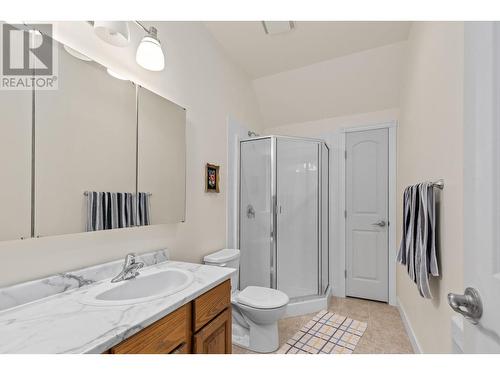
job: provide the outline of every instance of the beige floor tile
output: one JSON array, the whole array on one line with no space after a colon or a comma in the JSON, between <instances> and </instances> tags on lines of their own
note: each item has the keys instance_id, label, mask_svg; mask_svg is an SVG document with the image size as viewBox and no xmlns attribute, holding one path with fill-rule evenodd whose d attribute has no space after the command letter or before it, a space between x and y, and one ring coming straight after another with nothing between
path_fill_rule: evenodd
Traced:
<instances>
[{"instance_id":1,"label":"beige floor tile","mask_svg":"<svg viewBox=\"0 0 500 375\"><path fill-rule=\"evenodd\" d=\"M355 349L354 354L371 354L384 353L388 354L399 353L413 353L411 345L399 313L396 307L384 303L352 298L344 298L332 297L329 306L328 310L358 320L368 323L367 329ZM307 315L282 319L278 324L280 337L280 346L290 338L305 324L316 314L312 313ZM233 354L256 354L253 352L233 345Z\"/></svg>"}]
</instances>

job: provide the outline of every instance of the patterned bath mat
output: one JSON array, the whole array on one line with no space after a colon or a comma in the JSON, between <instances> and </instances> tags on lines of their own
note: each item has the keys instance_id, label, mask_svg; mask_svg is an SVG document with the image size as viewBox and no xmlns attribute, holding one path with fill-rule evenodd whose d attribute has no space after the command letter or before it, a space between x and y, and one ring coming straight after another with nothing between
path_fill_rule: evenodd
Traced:
<instances>
[{"instance_id":1,"label":"patterned bath mat","mask_svg":"<svg viewBox=\"0 0 500 375\"><path fill-rule=\"evenodd\" d=\"M324 310L322 310L310 321L306 324L290 339L278 350L277 354L340 354L344 353L348 354L352 353L367 328L367 323L358 321Z\"/></svg>"}]
</instances>

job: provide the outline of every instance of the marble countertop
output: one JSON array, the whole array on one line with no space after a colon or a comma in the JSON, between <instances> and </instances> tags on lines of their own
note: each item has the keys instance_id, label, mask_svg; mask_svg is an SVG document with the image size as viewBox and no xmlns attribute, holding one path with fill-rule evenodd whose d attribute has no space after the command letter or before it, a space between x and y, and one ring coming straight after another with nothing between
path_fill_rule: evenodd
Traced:
<instances>
[{"instance_id":1,"label":"marble countertop","mask_svg":"<svg viewBox=\"0 0 500 375\"><path fill-rule=\"evenodd\" d=\"M110 281L108 279L11 308L0 312L0 353L101 353L184 305L229 278L236 271L232 269L212 266L170 261L148 267L148 269L164 270L170 268L178 268L191 271L194 275L194 282L184 290L169 296L147 302L131 305L110 305L91 306L83 302L86 294L96 287Z\"/></svg>"}]
</instances>

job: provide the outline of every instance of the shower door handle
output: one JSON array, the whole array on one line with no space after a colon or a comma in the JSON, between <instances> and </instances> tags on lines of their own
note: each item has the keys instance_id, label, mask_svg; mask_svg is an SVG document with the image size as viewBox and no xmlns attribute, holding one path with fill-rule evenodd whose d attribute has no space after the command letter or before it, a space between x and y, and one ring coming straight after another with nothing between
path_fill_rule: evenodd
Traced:
<instances>
[{"instance_id":1,"label":"shower door handle","mask_svg":"<svg viewBox=\"0 0 500 375\"><path fill-rule=\"evenodd\" d=\"M247 206L246 213L247 218L252 219L256 218L255 217L255 210L251 204L250 204Z\"/></svg>"}]
</instances>

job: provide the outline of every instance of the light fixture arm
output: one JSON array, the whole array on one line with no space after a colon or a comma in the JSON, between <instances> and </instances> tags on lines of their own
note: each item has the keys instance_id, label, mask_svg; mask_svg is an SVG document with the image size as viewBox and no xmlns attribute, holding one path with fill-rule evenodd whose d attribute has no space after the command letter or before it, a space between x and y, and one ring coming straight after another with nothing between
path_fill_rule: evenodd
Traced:
<instances>
[{"instance_id":1,"label":"light fixture arm","mask_svg":"<svg viewBox=\"0 0 500 375\"><path fill-rule=\"evenodd\" d=\"M149 29L142 24L141 22L137 21L132 21L141 28L147 33L149 33Z\"/></svg>"},{"instance_id":2,"label":"light fixture arm","mask_svg":"<svg viewBox=\"0 0 500 375\"><path fill-rule=\"evenodd\" d=\"M152 26L149 29L140 22L138 21L132 21L141 28L150 36L158 40L157 31L156 27Z\"/></svg>"},{"instance_id":3,"label":"light fixture arm","mask_svg":"<svg viewBox=\"0 0 500 375\"><path fill-rule=\"evenodd\" d=\"M138 26L145 32L149 35L154 36L156 39L157 37L157 29L154 27L153 26L148 29L148 28L139 21L135 21L131 21ZM94 26L95 21L85 21L92 26Z\"/></svg>"}]
</instances>

